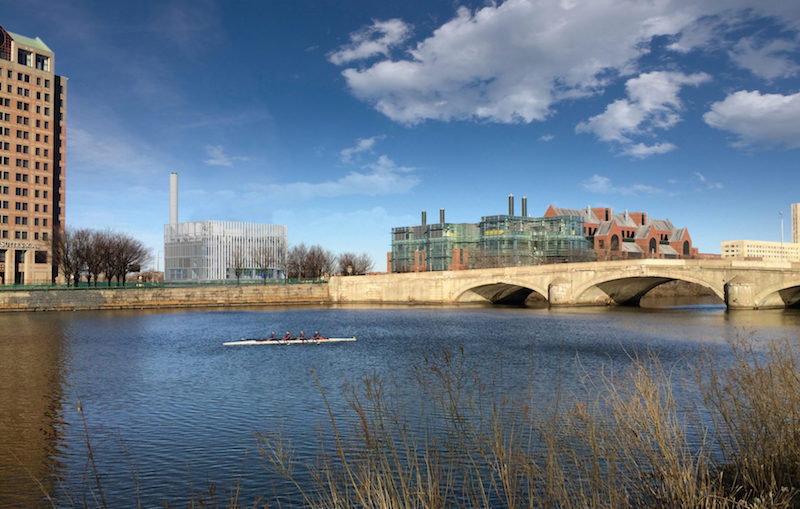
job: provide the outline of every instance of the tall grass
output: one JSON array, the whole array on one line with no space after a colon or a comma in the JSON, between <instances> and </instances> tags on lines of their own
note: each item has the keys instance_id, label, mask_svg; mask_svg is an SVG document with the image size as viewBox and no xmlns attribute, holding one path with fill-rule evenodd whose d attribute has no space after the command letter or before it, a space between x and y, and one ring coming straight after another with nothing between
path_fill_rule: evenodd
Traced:
<instances>
[{"instance_id":1,"label":"tall grass","mask_svg":"<svg viewBox=\"0 0 800 509\"><path fill-rule=\"evenodd\" d=\"M318 462L300 465L292 456L290 445L279 435L260 434L260 450L273 470L293 482L306 507L333 508L551 507L570 508L681 507L728 508L800 508L800 367L797 347L785 341L772 343L761 349L744 341L729 346L733 361L719 366L720 352L710 352L698 360L695 379L673 380L673 373L653 357L633 358L625 371L594 373L585 378L583 394L556 392L556 397L546 401L534 397L533 386L525 397L506 398L498 380L480 381L471 376L461 352L436 356L419 368L416 379L424 403L408 410L387 381L370 377L349 392L349 414L343 419L328 405L332 442L321 441ZM693 393L694 404L678 400L673 387ZM299 471L309 472L301 481Z\"/></svg>"}]
</instances>

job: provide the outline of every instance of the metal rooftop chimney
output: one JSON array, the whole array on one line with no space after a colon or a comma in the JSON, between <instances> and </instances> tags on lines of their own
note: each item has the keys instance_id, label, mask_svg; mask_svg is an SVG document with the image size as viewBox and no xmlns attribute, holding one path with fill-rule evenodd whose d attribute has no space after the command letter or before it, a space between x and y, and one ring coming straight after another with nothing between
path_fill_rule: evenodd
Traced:
<instances>
[{"instance_id":1,"label":"metal rooftop chimney","mask_svg":"<svg viewBox=\"0 0 800 509\"><path fill-rule=\"evenodd\" d=\"M508 197L508 215L510 216L514 216L514 197L511 193Z\"/></svg>"},{"instance_id":2,"label":"metal rooftop chimney","mask_svg":"<svg viewBox=\"0 0 800 509\"><path fill-rule=\"evenodd\" d=\"M528 197L524 196L522 198L522 215L523 217L527 217L527 198Z\"/></svg>"},{"instance_id":3,"label":"metal rooftop chimney","mask_svg":"<svg viewBox=\"0 0 800 509\"><path fill-rule=\"evenodd\" d=\"M445 209L441 208L443 209L440 209L440 223L443 224L445 223Z\"/></svg>"},{"instance_id":4,"label":"metal rooftop chimney","mask_svg":"<svg viewBox=\"0 0 800 509\"><path fill-rule=\"evenodd\" d=\"M424 210L422 210L421 215L421 225L424 226L426 225L426 211Z\"/></svg>"},{"instance_id":5,"label":"metal rooftop chimney","mask_svg":"<svg viewBox=\"0 0 800 509\"><path fill-rule=\"evenodd\" d=\"M177 226L178 220L178 175L175 171L170 174L170 224L173 228Z\"/></svg>"}]
</instances>

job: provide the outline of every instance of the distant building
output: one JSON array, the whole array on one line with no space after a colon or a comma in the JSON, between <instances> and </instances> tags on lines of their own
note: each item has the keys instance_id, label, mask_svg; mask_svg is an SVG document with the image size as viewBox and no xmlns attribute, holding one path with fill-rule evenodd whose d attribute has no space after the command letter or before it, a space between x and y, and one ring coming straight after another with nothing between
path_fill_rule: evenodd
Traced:
<instances>
[{"instance_id":1,"label":"distant building","mask_svg":"<svg viewBox=\"0 0 800 509\"><path fill-rule=\"evenodd\" d=\"M0 27L0 284L23 284L52 282L58 278L58 264L53 252L53 236L63 230L65 205L64 194L64 170L66 78L54 74L54 54L40 38L31 38L9 32Z\"/></svg>"},{"instance_id":2,"label":"distant building","mask_svg":"<svg viewBox=\"0 0 800 509\"><path fill-rule=\"evenodd\" d=\"M566 209L549 206L543 217L528 217L527 212L527 198L522 198L522 215L514 215L514 197L510 195L508 215L483 216L480 223L446 223L442 209L439 223L426 224L426 213L422 212L422 225L392 228L392 250L388 255L388 271L393 272L407 272L433 270L447 270L601 260L656 258L674 259L702 257L694 247L687 228L677 228L667 219L650 219L644 212L614 214L611 208Z\"/></svg>"},{"instance_id":3,"label":"distant building","mask_svg":"<svg viewBox=\"0 0 800 509\"><path fill-rule=\"evenodd\" d=\"M791 210L791 226L792 232L791 237L792 243L800 243L800 203L795 203L790 206Z\"/></svg>"},{"instance_id":4,"label":"distant building","mask_svg":"<svg viewBox=\"0 0 800 509\"><path fill-rule=\"evenodd\" d=\"M800 261L800 243L786 243L771 241L741 240L733 240L721 242L721 254L722 258L758 259L764 260L787 261Z\"/></svg>"},{"instance_id":5,"label":"distant building","mask_svg":"<svg viewBox=\"0 0 800 509\"><path fill-rule=\"evenodd\" d=\"M287 226L281 225L226 221L201 221L178 223L177 174L170 175L170 223L164 226L165 281L209 281L237 279L236 270L240 270L240 279L281 279L285 277L285 266L287 243Z\"/></svg>"},{"instance_id":6,"label":"distant building","mask_svg":"<svg viewBox=\"0 0 800 509\"><path fill-rule=\"evenodd\" d=\"M652 219L644 212L627 212L614 214L613 209L607 208L568 209L554 207L550 205L545 213L545 217L572 217L577 216L582 218L584 234L597 256L597 260L607 260L637 258L661 258L670 259L698 257L698 250L692 246L692 241L687 228L677 228L667 219Z\"/></svg>"},{"instance_id":7,"label":"distant building","mask_svg":"<svg viewBox=\"0 0 800 509\"><path fill-rule=\"evenodd\" d=\"M593 254L583 233L583 225L581 217L536 218L527 216L527 199L522 197L522 215L514 215L513 196L509 196L509 214L482 217L480 223L449 223L445 221L444 210L440 210L439 223L427 224L426 213L422 212L420 225L392 228L392 251L388 254L387 267L388 272L404 272L450 270L503 266L515 266L572 261L585 261L592 258Z\"/></svg>"}]
</instances>

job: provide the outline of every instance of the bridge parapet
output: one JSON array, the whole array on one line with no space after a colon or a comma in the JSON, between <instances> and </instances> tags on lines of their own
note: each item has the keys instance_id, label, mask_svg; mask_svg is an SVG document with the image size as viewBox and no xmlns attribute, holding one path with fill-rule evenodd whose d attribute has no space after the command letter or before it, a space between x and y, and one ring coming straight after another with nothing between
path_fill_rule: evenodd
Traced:
<instances>
[{"instance_id":1,"label":"bridge parapet","mask_svg":"<svg viewBox=\"0 0 800 509\"><path fill-rule=\"evenodd\" d=\"M722 299L730 309L762 309L797 305L800 300L800 263L727 260L674 260L646 259L497 268L453 271L443 271L331 278L329 287L331 300L335 302L393 303L420 303L443 304L475 300L498 302L521 302L532 292L539 294L554 306L576 306L617 304L637 305L642 296L655 287L670 280L682 280L707 287Z\"/></svg>"}]
</instances>

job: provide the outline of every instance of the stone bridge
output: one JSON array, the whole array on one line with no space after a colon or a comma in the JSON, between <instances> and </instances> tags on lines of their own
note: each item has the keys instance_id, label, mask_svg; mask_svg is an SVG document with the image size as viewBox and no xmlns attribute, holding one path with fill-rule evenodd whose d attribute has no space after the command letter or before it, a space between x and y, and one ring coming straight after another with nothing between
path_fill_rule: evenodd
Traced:
<instances>
[{"instance_id":1,"label":"stone bridge","mask_svg":"<svg viewBox=\"0 0 800 509\"><path fill-rule=\"evenodd\" d=\"M730 309L768 309L800 306L800 263L727 260L678 260L646 259L638 260L560 264L468 270L393 274L331 278L329 285L329 295L332 302L385 303L448 303L484 301L501 304L521 304L534 292L554 306L621 305L636 306L646 293L660 284L674 280L685 281L706 287L723 300Z\"/></svg>"}]
</instances>

